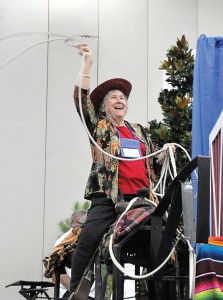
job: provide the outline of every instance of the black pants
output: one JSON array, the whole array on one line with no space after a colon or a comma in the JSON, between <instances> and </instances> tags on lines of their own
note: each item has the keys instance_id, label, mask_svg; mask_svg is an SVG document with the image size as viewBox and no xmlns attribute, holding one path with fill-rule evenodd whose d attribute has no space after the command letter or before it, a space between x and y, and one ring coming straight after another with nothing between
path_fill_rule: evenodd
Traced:
<instances>
[{"instance_id":1,"label":"black pants","mask_svg":"<svg viewBox=\"0 0 223 300\"><path fill-rule=\"evenodd\" d=\"M111 199L107 199L105 195L92 198L91 208L88 211L87 219L83 229L80 235L78 244L75 252L72 259L71 272L71 284L70 291L74 292L80 281L85 269L98 246L103 236L108 230L109 226L116 220L117 215L114 204Z\"/></svg>"}]
</instances>

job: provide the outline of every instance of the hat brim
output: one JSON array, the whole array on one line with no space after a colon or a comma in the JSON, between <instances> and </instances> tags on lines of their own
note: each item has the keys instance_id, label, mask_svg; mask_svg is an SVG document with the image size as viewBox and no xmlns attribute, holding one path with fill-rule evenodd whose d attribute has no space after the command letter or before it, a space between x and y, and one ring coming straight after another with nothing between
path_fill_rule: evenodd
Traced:
<instances>
[{"instance_id":1,"label":"hat brim","mask_svg":"<svg viewBox=\"0 0 223 300\"><path fill-rule=\"evenodd\" d=\"M90 97L95 109L95 112L98 113L99 111L100 106L104 97L109 91L114 90L119 90L128 98L132 88L132 86L130 82L124 79L120 78L115 78L108 80L99 85L91 92Z\"/></svg>"}]
</instances>

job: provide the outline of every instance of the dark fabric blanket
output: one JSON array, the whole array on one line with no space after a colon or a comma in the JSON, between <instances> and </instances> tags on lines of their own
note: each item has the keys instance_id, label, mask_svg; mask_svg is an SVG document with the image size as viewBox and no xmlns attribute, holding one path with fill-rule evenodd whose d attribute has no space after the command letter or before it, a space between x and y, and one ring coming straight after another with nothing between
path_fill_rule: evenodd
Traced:
<instances>
[{"instance_id":1,"label":"dark fabric blanket","mask_svg":"<svg viewBox=\"0 0 223 300\"><path fill-rule=\"evenodd\" d=\"M115 230L113 236L113 240L114 244L119 242L128 234L139 224L141 223L154 211L155 207L151 206L144 206L146 207L135 208L128 211L119 219Z\"/></svg>"}]
</instances>

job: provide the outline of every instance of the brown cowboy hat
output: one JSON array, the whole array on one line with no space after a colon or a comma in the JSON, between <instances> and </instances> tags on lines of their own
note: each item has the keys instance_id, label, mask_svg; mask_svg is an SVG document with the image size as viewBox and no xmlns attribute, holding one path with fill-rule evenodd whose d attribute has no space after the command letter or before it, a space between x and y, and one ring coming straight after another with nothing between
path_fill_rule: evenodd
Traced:
<instances>
[{"instance_id":1,"label":"brown cowboy hat","mask_svg":"<svg viewBox=\"0 0 223 300\"><path fill-rule=\"evenodd\" d=\"M115 78L108 80L99 85L91 92L90 97L95 109L95 112L98 113L99 109L99 108L104 97L109 91L114 90L119 90L128 98L132 88L132 86L130 82L124 79L120 78Z\"/></svg>"}]
</instances>

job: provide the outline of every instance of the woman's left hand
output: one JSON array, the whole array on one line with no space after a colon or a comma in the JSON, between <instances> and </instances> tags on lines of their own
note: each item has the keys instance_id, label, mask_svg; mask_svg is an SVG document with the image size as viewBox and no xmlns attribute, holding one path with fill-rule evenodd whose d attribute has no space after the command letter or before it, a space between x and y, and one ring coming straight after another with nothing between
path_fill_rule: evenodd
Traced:
<instances>
[{"instance_id":1,"label":"woman's left hand","mask_svg":"<svg viewBox=\"0 0 223 300\"><path fill-rule=\"evenodd\" d=\"M164 143L163 150L158 156L158 158L157 162L161 165L162 165L166 157L168 157L170 155L169 148L171 147L173 154L175 154L176 148L173 144L169 143L166 143L165 145Z\"/></svg>"},{"instance_id":2,"label":"woman's left hand","mask_svg":"<svg viewBox=\"0 0 223 300\"><path fill-rule=\"evenodd\" d=\"M174 144L170 143L166 143L166 145L165 143L163 147L164 149L164 153L166 153L166 155L169 155L169 148L171 147L173 154L175 154L176 150L176 148Z\"/></svg>"}]
</instances>

